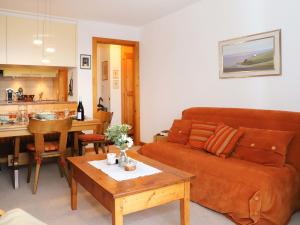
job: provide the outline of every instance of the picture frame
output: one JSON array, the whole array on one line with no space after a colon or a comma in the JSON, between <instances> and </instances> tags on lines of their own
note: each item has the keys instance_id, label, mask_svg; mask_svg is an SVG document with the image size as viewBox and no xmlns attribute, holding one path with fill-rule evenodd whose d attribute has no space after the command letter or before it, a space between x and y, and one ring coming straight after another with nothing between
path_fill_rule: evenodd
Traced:
<instances>
[{"instance_id":1,"label":"picture frame","mask_svg":"<svg viewBox=\"0 0 300 225\"><path fill-rule=\"evenodd\" d=\"M80 69L91 69L91 55L84 54L80 54Z\"/></svg>"},{"instance_id":2,"label":"picture frame","mask_svg":"<svg viewBox=\"0 0 300 225\"><path fill-rule=\"evenodd\" d=\"M119 70L113 70L113 79L119 79Z\"/></svg>"},{"instance_id":3,"label":"picture frame","mask_svg":"<svg viewBox=\"0 0 300 225\"><path fill-rule=\"evenodd\" d=\"M119 89L119 80L113 80L113 89Z\"/></svg>"},{"instance_id":4,"label":"picture frame","mask_svg":"<svg viewBox=\"0 0 300 225\"><path fill-rule=\"evenodd\" d=\"M108 61L103 61L102 64L102 79L103 81L108 80Z\"/></svg>"},{"instance_id":5,"label":"picture frame","mask_svg":"<svg viewBox=\"0 0 300 225\"><path fill-rule=\"evenodd\" d=\"M281 30L273 30L275 31L266 32L232 39L219 42L219 79L228 78L241 78L263 76L276 76L281 75L282 70L281 67Z\"/></svg>"}]
</instances>

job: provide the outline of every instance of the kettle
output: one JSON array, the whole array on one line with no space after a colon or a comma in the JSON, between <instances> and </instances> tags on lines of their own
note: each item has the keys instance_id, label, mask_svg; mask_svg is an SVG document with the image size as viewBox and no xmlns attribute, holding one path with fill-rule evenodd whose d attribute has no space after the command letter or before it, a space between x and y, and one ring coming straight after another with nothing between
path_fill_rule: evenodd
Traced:
<instances>
[{"instance_id":1,"label":"kettle","mask_svg":"<svg viewBox=\"0 0 300 225\"><path fill-rule=\"evenodd\" d=\"M13 96L14 92L13 89L9 88L7 88L6 91L6 99L8 103L14 102L13 101Z\"/></svg>"}]
</instances>

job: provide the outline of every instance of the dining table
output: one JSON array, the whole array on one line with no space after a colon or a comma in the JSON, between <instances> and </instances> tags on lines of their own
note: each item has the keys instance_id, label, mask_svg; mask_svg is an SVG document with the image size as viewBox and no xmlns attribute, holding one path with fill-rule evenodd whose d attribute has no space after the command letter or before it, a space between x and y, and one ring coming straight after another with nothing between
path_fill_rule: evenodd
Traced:
<instances>
[{"instance_id":1,"label":"dining table","mask_svg":"<svg viewBox=\"0 0 300 225\"><path fill-rule=\"evenodd\" d=\"M19 186L19 163L20 145L20 141L22 136L28 136L32 135L28 129L28 123L15 123L13 124L4 124L0 125L0 138L5 138L10 137L14 138L14 150L12 162L13 170L13 186L16 190ZM78 135L81 131L85 131L92 130L92 131L99 130L101 125L102 125L100 120L98 119L86 119L82 121L74 120L73 120L71 129L68 131L74 133L73 144L72 142L72 147L75 152L78 152Z\"/></svg>"}]
</instances>

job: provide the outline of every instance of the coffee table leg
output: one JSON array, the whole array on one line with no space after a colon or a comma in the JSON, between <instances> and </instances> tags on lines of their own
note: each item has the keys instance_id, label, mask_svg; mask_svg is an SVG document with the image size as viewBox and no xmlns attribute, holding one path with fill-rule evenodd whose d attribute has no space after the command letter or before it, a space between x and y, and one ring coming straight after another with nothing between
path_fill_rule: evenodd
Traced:
<instances>
[{"instance_id":1,"label":"coffee table leg","mask_svg":"<svg viewBox=\"0 0 300 225\"><path fill-rule=\"evenodd\" d=\"M185 182L185 189L184 198L180 200L180 205L181 221L181 225L189 225L190 223L190 182Z\"/></svg>"},{"instance_id":2,"label":"coffee table leg","mask_svg":"<svg viewBox=\"0 0 300 225\"><path fill-rule=\"evenodd\" d=\"M123 213L122 208L123 208L122 204L122 200L120 199L115 199L114 202L114 208L112 214L112 225L123 225Z\"/></svg>"},{"instance_id":3,"label":"coffee table leg","mask_svg":"<svg viewBox=\"0 0 300 225\"><path fill-rule=\"evenodd\" d=\"M76 210L77 208L77 183L75 179L74 180L73 175L72 173L71 180L71 208L72 210Z\"/></svg>"}]
</instances>

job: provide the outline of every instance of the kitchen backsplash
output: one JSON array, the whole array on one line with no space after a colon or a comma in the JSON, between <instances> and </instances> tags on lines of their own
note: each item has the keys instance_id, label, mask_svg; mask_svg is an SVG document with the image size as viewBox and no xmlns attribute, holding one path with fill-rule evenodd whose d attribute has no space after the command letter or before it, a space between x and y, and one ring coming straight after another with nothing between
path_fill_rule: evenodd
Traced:
<instances>
[{"instance_id":1,"label":"kitchen backsplash","mask_svg":"<svg viewBox=\"0 0 300 225\"><path fill-rule=\"evenodd\" d=\"M54 80L54 78L8 78L0 77L0 100L6 100L6 90L7 88L11 88L16 92L21 86L23 89L23 94L30 95L32 94L35 95L34 100L38 100L39 98L39 93L43 92L43 100L56 100L57 98L57 91L55 87Z\"/></svg>"}]
</instances>

